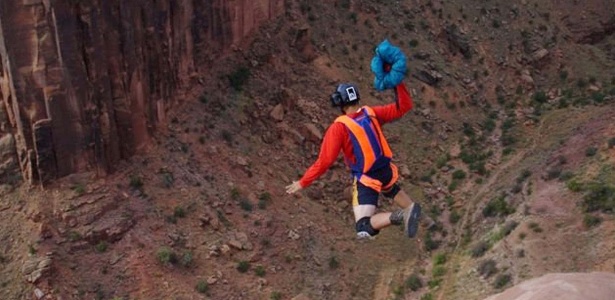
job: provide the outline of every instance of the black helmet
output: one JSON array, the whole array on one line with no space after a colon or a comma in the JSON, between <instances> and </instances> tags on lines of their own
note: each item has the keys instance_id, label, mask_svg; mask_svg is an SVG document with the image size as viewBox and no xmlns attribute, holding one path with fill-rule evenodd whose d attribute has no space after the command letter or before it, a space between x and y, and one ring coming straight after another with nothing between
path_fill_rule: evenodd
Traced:
<instances>
[{"instance_id":1,"label":"black helmet","mask_svg":"<svg viewBox=\"0 0 615 300\"><path fill-rule=\"evenodd\" d=\"M348 83L343 83L338 85L335 92L331 96L331 100L332 106L336 107L340 107L355 103L359 101L360 97L358 89L352 84Z\"/></svg>"}]
</instances>

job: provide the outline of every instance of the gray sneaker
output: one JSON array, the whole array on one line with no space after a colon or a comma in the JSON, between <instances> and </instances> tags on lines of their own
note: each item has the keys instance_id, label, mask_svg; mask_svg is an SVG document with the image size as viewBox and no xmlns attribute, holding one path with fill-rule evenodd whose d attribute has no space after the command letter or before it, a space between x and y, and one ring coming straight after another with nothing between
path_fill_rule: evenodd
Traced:
<instances>
[{"instance_id":1,"label":"gray sneaker","mask_svg":"<svg viewBox=\"0 0 615 300\"><path fill-rule=\"evenodd\" d=\"M404 224L404 233L410 238L415 237L418 230L419 225L419 221L421 213L421 206L417 203L413 203L410 207L404 209L403 213L404 221L403 226Z\"/></svg>"},{"instance_id":2,"label":"gray sneaker","mask_svg":"<svg viewBox=\"0 0 615 300\"><path fill-rule=\"evenodd\" d=\"M369 233L365 231L360 231L362 232L357 232L357 239L360 240L371 240L375 238L369 234Z\"/></svg>"}]
</instances>

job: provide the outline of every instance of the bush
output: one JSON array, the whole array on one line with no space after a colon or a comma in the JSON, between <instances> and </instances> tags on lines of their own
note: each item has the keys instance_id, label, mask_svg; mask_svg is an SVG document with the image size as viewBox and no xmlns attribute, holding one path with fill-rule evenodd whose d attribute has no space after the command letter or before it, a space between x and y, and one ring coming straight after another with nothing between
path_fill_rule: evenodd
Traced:
<instances>
[{"instance_id":1,"label":"bush","mask_svg":"<svg viewBox=\"0 0 615 300\"><path fill-rule=\"evenodd\" d=\"M174 264L178 261L176 253L171 249L167 247L162 247L158 249L157 254L157 258L160 263L165 264Z\"/></svg>"},{"instance_id":2,"label":"bush","mask_svg":"<svg viewBox=\"0 0 615 300\"><path fill-rule=\"evenodd\" d=\"M615 212L615 187L602 183L595 182L588 185L587 189L587 193L583 199L583 207L585 212L592 212L597 211L608 212L612 213Z\"/></svg>"},{"instance_id":3,"label":"bush","mask_svg":"<svg viewBox=\"0 0 615 300\"><path fill-rule=\"evenodd\" d=\"M259 209L266 209L267 206L271 200L271 194L268 192L264 192L259 195L259 200L258 205Z\"/></svg>"},{"instance_id":4,"label":"bush","mask_svg":"<svg viewBox=\"0 0 615 300\"><path fill-rule=\"evenodd\" d=\"M425 236L424 243L425 249L428 251L436 250L440 245L440 242L432 239L431 233L429 233Z\"/></svg>"},{"instance_id":5,"label":"bush","mask_svg":"<svg viewBox=\"0 0 615 300\"><path fill-rule=\"evenodd\" d=\"M253 209L253 204L247 199L242 199L239 204L240 204L240 206L244 211L251 212Z\"/></svg>"},{"instance_id":6,"label":"bush","mask_svg":"<svg viewBox=\"0 0 615 300\"><path fill-rule=\"evenodd\" d=\"M453 224L455 224L460 220L461 216L456 210L452 210L449 216L449 222Z\"/></svg>"},{"instance_id":7,"label":"bush","mask_svg":"<svg viewBox=\"0 0 615 300\"><path fill-rule=\"evenodd\" d=\"M497 268L496 263L493 259L489 259L483 261L479 264L478 269L479 274L485 278L487 278L494 274L498 272Z\"/></svg>"},{"instance_id":8,"label":"bush","mask_svg":"<svg viewBox=\"0 0 615 300\"><path fill-rule=\"evenodd\" d=\"M440 265L437 266L436 266L432 269L432 273L433 277L440 277L446 274L446 270L444 266Z\"/></svg>"},{"instance_id":9,"label":"bush","mask_svg":"<svg viewBox=\"0 0 615 300\"><path fill-rule=\"evenodd\" d=\"M541 103L543 103L547 102L548 99L546 93L543 91L538 91L533 95L532 99L536 102Z\"/></svg>"},{"instance_id":10,"label":"bush","mask_svg":"<svg viewBox=\"0 0 615 300\"><path fill-rule=\"evenodd\" d=\"M108 248L108 243L105 241L100 241L95 247L96 251L100 253L106 252L106 251Z\"/></svg>"},{"instance_id":11,"label":"bush","mask_svg":"<svg viewBox=\"0 0 615 300\"><path fill-rule=\"evenodd\" d=\"M266 271L264 267L260 265L256 267L254 271L255 271L255 273L258 277L262 277L266 275Z\"/></svg>"},{"instance_id":12,"label":"bush","mask_svg":"<svg viewBox=\"0 0 615 300\"><path fill-rule=\"evenodd\" d=\"M423 284L421 279L420 278L417 274L412 274L406 279L405 284L406 287L413 291L416 291L422 288Z\"/></svg>"},{"instance_id":13,"label":"bush","mask_svg":"<svg viewBox=\"0 0 615 300\"><path fill-rule=\"evenodd\" d=\"M615 137L611 138L608 141L608 148L612 148L615 147Z\"/></svg>"},{"instance_id":14,"label":"bush","mask_svg":"<svg viewBox=\"0 0 615 300\"><path fill-rule=\"evenodd\" d=\"M248 261L240 261L237 266L236 268L239 272L243 273L247 272L250 268L251 265L250 264Z\"/></svg>"},{"instance_id":15,"label":"bush","mask_svg":"<svg viewBox=\"0 0 615 300\"><path fill-rule=\"evenodd\" d=\"M508 274L499 274L496 278L494 282L494 287L497 289L503 288L504 287L510 282L511 278L512 277Z\"/></svg>"},{"instance_id":16,"label":"bush","mask_svg":"<svg viewBox=\"0 0 615 300\"><path fill-rule=\"evenodd\" d=\"M595 155L596 154L598 149L595 147L590 147L586 149L585 154L587 157L591 157Z\"/></svg>"},{"instance_id":17,"label":"bush","mask_svg":"<svg viewBox=\"0 0 615 300\"><path fill-rule=\"evenodd\" d=\"M455 170L452 175L453 179L460 180L465 178L466 177L466 173L462 170Z\"/></svg>"},{"instance_id":18,"label":"bush","mask_svg":"<svg viewBox=\"0 0 615 300\"><path fill-rule=\"evenodd\" d=\"M446 263L447 259L446 254L444 253L438 253L434 258L434 265L442 265Z\"/></svg>"},{"instance_id":19,"label":"bush","mask_svg":"<svg viewBox=\"0 0 615 300\"><path fill-rule=\"evenodd\" d=\"M275 291L273 291L270 296L270 299L273 300L278 300L282 299L282 295L281 292Z\"/></svg>"},{"instance_id":20,"label":"bush","mask_svg":"<svg viewBox=\"0 0 615 300\"><path fill-rule=\"evenodd\" d=\"M539 233L543 231L543 230L539 225L539 224L535 222L530 222L532 223L528 223L530 224L528 225L531 230L537 233Z\"/></svg>"},{"instance_id":21,"label":"bush","mask_svg":"<svg viewBox=\"0 0 615 300\"><path fill-rule=\"evenodd\" d=\"M584 217L583 222L586 227L589 228L596 226L600 224L602 220L600 217L589 214L585 214Z\"/></svg>"},{"instance_id":22,"label":"bush","mask_svg":"<svg viewBox=\"0 0 615 300\"><path fill-rule=\"evenodd\" d=\"M339 262L335 256L331 256L333 257L330 257L329 262L328 264L330 269L335 269L339 268Z\"/></svg>"},{"instance_id":23,"label":"bush","mask_svg":"<svg viewBox=\"0 0 615 300\"><path fill-rule=\"evenodd\" d=\"M471 252L471 256L475 258L483 256L489 249L490 247L488 243L484 241L479 241L479 242L475 244L472 248Z\"/></svg>"},{"instance_id":24,"label":"bush","mask_svg":"<svg viewBox=\"0 0 615 300\"><path fill-rule=\"evenodd\" d=\"M422 295L420 299L421 300L433 300L433 295L431 293L427 293L427 294Z\"/></svg>"},{"instance_id":25,"label":"bush","mask_svg":"<svg viewBox=\"0 0 615 300\"><path fill-rule=\"evenodd\" d=\"M208 292L209 288L208 283L202 280L200 280L197 284L195 288L199 293L204 294Z\"/></svg>"},{"instance_id":26,"label":"bush","mask_svg":"<svg viewBox=\"0 0 615 300\"><path fill-rule=\"evenodd\" d=\"M130 184L129 182L130 187L131 187L136 190L141 190L143 186L143 182L140 176L136 175L130 175Z\"/></svg>"},{"instance_id":27,"label":"bush","mask_svg":"<svg viewBox=\"0 0 615 300\"><path fill-rule=\"evenodd\" d=\"M504 197L500 196L498 198L491 200L483 210L482 212L485 217L505 216L514 213L515 209L509 206Z\"/></svg>"},{"instance_id":28,"label":"bush","mask_svg":"<svg viewBox=\"0 0 615 300\"><path fill-rule=\"evenodd\" d=\"M191 267L193 263L193 256L192 252L188 251L183 254L182 257L180 264L184 267L187 268Z\"/></svg>"},{"instance_id":29,"label":"bush","mask_svg":"<svg viewBox=\"0 0 615 300\"><path fill-rule=\"evenodd\" d=\"M174 209L173 217L174 216L176 218L184 218L186 215L186 213L184 208L180 206L176 206Z\"/></svg>"},{"instance_id":30,"label":"bush","mask_svg":"<svg viewBox=\"0 0 615 300\"><path fill-rule=\"evenodd\" d=\"M246 83L250 76L250 71L247 67L243 66L238 67L234 72L227 76L227 77L232 88L236 90L237 91L241 91L243 87L244 84Z\"/></svg>"},{"instance_id":31,"label":"bush","mask_svg":"<svg viewBox=\"0 0 615 300\"><path fill-rule=\"evenodd\" d=\"M583 184L573 179L574 180L569 180L566 184L567 188L572 191L574 192L578 192L582 191L584 187Z\"/></svg>"}]
</instances>

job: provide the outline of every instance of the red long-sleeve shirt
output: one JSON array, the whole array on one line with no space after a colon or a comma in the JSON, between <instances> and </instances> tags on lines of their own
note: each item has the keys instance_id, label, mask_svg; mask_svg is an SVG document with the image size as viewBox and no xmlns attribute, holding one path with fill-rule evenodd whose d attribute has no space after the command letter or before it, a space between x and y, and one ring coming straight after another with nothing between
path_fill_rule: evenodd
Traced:
<instances>
[{"instance_id":1,"label":"red long-sleeve shirt","mask_svg":"<svg viewBox=\"0 0 615 300\"><path fill-rule=\"evenodd\" d=\"M337 158L341 149L346 160L354 162L355 158L353 152L353 147L348 130L344 124L335 121L326 132L322 142L318 159L307 170L300 180L301 187L304 188L308 186L315 180L327 171ZM412 109L413 105L412 97L403 83L400 83L395 89L399 107L394 103L372 107L378 121L381 125L399 118ZM360 112L356 112L348 115L353 118L357 116Z\"/></svg>"}]
</instances>

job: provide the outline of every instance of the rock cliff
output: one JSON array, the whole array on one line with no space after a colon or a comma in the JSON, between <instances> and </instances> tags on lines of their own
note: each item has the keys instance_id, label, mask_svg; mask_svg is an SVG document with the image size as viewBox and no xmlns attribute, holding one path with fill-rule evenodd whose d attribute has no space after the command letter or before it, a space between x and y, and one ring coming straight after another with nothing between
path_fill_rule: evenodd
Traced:
<instances>
[{"instance_id":1,"label":"rock cliff","mask_svg":"<svg viewBox=\"0 0 615 300\"><path fill-rule=\"evenodd\" d=\"M282 0L235 1L161 0L73 0L67 1L45 0L0 1L0 182L10 182L19 179L20 172L25 181L45 183L54 178L86 170L93 170L100 174L112 172L119 161L145 149L154 130L164 121L167 114L182 97L182 92L190 85L192 76L207 66L196 63L200 58L220 54L249 35L255 27L281 13L284 7Z\"/></svg>"}]
</instances>

